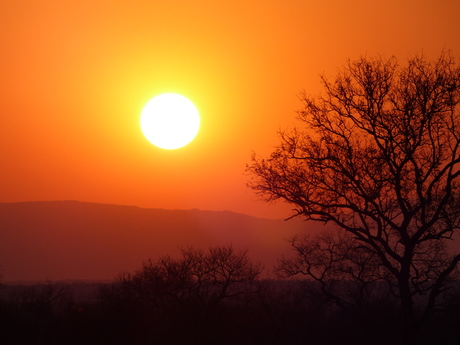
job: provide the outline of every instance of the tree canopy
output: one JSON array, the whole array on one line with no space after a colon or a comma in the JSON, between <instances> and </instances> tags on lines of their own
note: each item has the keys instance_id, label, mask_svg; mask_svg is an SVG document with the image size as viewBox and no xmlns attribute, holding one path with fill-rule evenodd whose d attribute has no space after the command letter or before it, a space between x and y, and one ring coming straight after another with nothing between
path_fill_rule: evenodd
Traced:
<instances>
[{"instance_id":1,"label":"tree canopy","mask_svg":"<svg viewBox=\"0 0 460 345\"><path fill-rule=\"evenodd\" d=\"M460 254L446 251L447 242L456 238L460 225L459 183L460 145L460 68L451 53L442 53L438 59L431 61L422 56L411 57L405 64L399 64L396 58L364 58L348 62L334 78L321 77L325 93L315 97L301 93L303 108L297 113L301 124L296 129L280 132L281 143L268 158L254 157L248 168L250 187L267 201L282 200L294 206L294 216L330 224L346 231L359 243L360 250L365 250L378 260L381 269L377 278L388 282L390 288L400 299L405 321L404 331L407 344L413 342L418 328L435 310L437 298L455 273ZM415 295L427 295L426 302L420 315L414 309Z\"/></svg>"}]
</instances>

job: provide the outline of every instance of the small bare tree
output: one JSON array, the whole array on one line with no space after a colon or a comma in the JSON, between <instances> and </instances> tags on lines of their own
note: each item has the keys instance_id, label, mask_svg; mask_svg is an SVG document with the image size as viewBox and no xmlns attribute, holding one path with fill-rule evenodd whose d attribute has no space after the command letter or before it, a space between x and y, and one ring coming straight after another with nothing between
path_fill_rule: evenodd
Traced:
<instances>
[{"instance_id":1,"label":"small bare tree","mask_svg":"<svg viewBox=\"0 0 460 345\"><path fill-rule=\"evenodd\" d=\"M443 53L436 61L429 61L423 57L410 58L405 66L400 66L395 58L362 59L348 62L335 79L322 78L325 94L317 97L301 96L305 108L297 114L305 128L281 133L281 143L268 159L254 157L248 171L252 178L249 184L254 191L270 201L281 199L295 206L294 216L302 216L309 220L330 223L348 232L367 252L372 254L386 272L383 276L400 299L404 319L403 336L406 344L414 344L417 331L436 309L438 298L455 272L460 255L445 251L447 242L453 240L458 233L460 218L459 196L460 130L460 68L451 54ZM421 313L417 313L414 306L414 297L422 294L426 296Z\"/></svg>"},{"instance_id":2,"label":"small bare tree","mask_svg":"<svg viewBox=\"0 0 460 345\"><path fill-rule=\"evenodd\" d=\"M121 277L123 285L138 294L142 299L155 306L160 306L166 301L177 301L181 302L198 301L203 308L207 309L216 307L223 301L249 292L249 285L259 277L261 270L261 266L250 261L245 250L235 250L232 245L212 247L207 251L190 247L182 250L180 258L174 259L168 256L164 256L155 261L149 260L143 264L142 268L133 274L126 274Z\"/></svg>"},{"instance_id":3,"label":"small bare tree","mask_svg":"<svg viewBox=\"0 0 460 345\"><path fill-rule=\"evenodd\" d=\"M314 236L308 234L298 235L291 238L290 242L295 252L295 256L291 258L282 257L276 270L281 277L290 277L302 275L312 278L319 286L320 290L329 300L338 305L346 308L360 304L370 298L372 283L380 279L383 272L375 255L347 232L341 229L334 231L329 229Z\"/></svg>"}]
</instances>

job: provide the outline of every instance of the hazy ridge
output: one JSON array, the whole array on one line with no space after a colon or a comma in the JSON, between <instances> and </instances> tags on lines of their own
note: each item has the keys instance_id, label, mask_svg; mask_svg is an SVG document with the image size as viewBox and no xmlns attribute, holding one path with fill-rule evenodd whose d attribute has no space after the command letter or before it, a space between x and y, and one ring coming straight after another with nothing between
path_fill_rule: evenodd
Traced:
<instances>
[{"instance_id":1,"label":"hazy ridge","mask_svg":"<svg viewBox=\"0 0 460 345\"><path fill-rule=\"evenodd\" d=\"M262 262L269 271L281 255L290 253L290 246L285 240L294 234L307 231L307 223L299 219L294 219L289 221L258 218L242 214L224 211L176 210L152 209L128 206L70 201L47 201L38 202L0 203L0 272L3 276L2 281L32 281L78 279L96 280L113 278L122 271L131 271L139 267L143 260L167 254L176 255L181 247L192 246L199 248L206 248L212 245L229 244L248 249L251 258Z\"/></svg>"}]
</instances>

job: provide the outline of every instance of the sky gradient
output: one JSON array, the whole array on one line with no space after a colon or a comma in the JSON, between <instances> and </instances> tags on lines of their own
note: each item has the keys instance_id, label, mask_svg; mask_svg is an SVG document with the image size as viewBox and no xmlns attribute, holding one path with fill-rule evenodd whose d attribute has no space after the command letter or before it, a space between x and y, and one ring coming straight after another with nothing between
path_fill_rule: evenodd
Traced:
<instances>
[{"instance_id":1,"label":"sky gradient","mask_svg":"<svg viewBox=\"0 0 460 345\"><path fill-rule=\"evenodd\" d=\"M396 56L402 63L407 57L422 53L429 58L436 58L442 50L452 50L455 57L460 57L460 2L456 0L371 1L367 0L333 1L187 1L183 0L161 1L142 0L124 1L45 1L1 1L0 6L0 72L2 77L0 143L2 166L0 170L0 201L75 200L171 209L229 210L267 218L288 217L290 207L285 205L269 205L257 199L246 186L245 165L250 162L252 152L267 156L278 142L276 131L295 125L295 112L302 107L297 95L304 89L309 95L321 92L319 74L333 76L346 60L375 55ZM189 98L197 107L201 116L201 128L195 140L184 148L172 151L156 148L143 137L139 123L141 109L152 97L165 92L179 93Z\"/></svg>"}]
</instances>

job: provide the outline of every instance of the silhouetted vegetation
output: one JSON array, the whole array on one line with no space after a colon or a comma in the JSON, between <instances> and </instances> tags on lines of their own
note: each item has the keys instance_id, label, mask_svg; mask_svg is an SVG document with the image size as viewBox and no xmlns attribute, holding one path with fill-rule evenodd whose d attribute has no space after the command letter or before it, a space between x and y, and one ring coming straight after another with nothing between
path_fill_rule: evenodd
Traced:
<instances>
[{"instance_id":1,"label":"silhouetted vegetation","mask_svg":"<svg viewBox=\"0 0 460 345\"><path fill-rule=\"evenodd\" d=\"M251 294L252 283L258 278L261 272L260 264L253 264L247 257L247 252L242 250L237 251L231 246L219 246L209 248L208 252L192 248L182 249L180 259L174 259L169 256L162 257L155 261L149 260L143 264L142 269L133 274L123 274L120 279L123 289L152 308L161 308L165 302L169 306L173 303L190 306L194 310L200 309L204 310L215 309L223 302L227 300L237 301Z\"/></svg>"},{"instance_id":2,"label":"silhouetted vegetation","mask_svg":"<svg viewBox=\"0 0 460 345\"><path fill-rule=\"evenodd\" d=\"M124 273L112 283L54 283L30 285L5 285L0 291L0 343L5 344L169 344L274 344L322 344L400 344L400 325L402 321L397 299L388 293L385 284L376 282L366 286L366 299L352 281L341 280L339 285L334 285L333 293L351 298L344 308L325 295L320 281L293 279L260 279L260 266L247 260L246 251L225 246L211 248L207 251L190 248L184 249L180 258L163 257L145 262L137 272ZM448 308L429 321L422 331L419 344L457 344L460 338L457 329L460 318L460 293L458 285L452 284L452 289L444 297Z\"/></svg>"},{"instance_id":3,"label":"silhouetted vegetation","mask_svg":"<svg viewBox=\"0 0 460 345\"><path fill-rule=\"evenodd\" d=\"M297 259L282 261L281 271L288 275L303 274L317 281L323 293L340 305L349 305L353 298L363 299L371 282L385 282L392 295L400 301L404 344L415 344L421 341L418 335L443 303L443 294L457 276L460 253L448 250L448 244L459 237L460 221L460 68L451 54L443 53L437 60L429 61L423 57L410 58L405 66L398 64L395 58L360 59L348 62L333 79L322 78L325 93L317 98L302 94L304 109L297 114L303 127L281 133L281 143L268 159L255 157L248 169L252 177L250 187L269 201L281 199L296 207L294 215L333 226L333 233L315 238L295 238L291 241L297 253ZM346 287L352 289L354 297L347 296L340 285L345 279L350 280Z\"/></svg>"},{"instance_id":4,"label":"silhouetted vegetation","mask_svg":"<svg viewBox=\"0 0 460 345\"><path fill-rule=\"evenodd\" d=\"M326 95L315 99L303 96L305 108L298 116L307 125L306 129L282 134L282 143L269 159L255 158L248 170L254 176L251 187L269 200L283 199L296 207L295 216L332 225L317 235L300 234L290 239L294 255L281 258L275 271L279 279L261 279L262 265L250 261L245 250L235 249L232 245L211 247L207 250L188 247L182 250L179 257L163 256L145 261L137 271L121 273L113 283L55 283L31 285L0 285L0 344L157 344L161 345L192 344L281 344L285 345L374 344L431 344L458 345L460 341L460 286L457 268L460 254L448 250L448 244L457 237L460 227L459 179L460 175L460 69L450 55L444 54L433 63L420 57L410 59L407 66L401 68L394 59L362 59L348 64L333 81L323 78Z\"/></svg>"}]
</instances>

